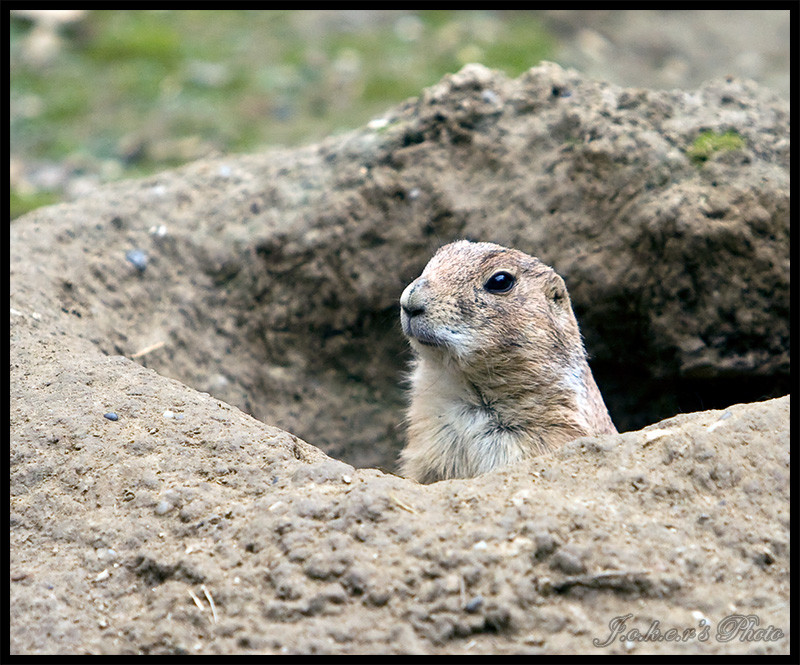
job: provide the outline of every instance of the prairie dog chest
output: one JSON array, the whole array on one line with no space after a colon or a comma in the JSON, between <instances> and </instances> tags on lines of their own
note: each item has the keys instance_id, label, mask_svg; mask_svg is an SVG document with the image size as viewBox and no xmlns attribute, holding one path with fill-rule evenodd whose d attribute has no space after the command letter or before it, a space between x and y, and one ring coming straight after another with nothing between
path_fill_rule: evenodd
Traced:
<instances>
[{"instance_id":1,"label":"prairie dog chest","mask_svg":"<svg viewBox=\"0 0 800 665\"><path fill-rule=\"evenodd\" d=\"M412 400L409 411L412 445L403 453L407 463L413 464L415 459L429 468L436 468L446 477L474 476L523 457L522 434L503 420L501 416L487 404L481 403L480 397L459 373L440 367L433 369L424 362L419 362L412 373Z\"/></svg>"}]
</instances>

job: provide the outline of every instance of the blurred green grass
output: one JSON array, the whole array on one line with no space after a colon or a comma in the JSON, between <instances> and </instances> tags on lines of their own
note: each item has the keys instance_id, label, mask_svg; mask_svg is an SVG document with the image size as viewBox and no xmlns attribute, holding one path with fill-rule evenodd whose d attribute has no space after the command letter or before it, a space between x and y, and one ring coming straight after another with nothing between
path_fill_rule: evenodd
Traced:
<instances>
[{"instance_id":1,"label":"blurred green grass","mask_svg":"<svg viewBox=\"0 0 800 665\"><path fill-rule=\"evenodd\" d=\"M92 176L98 181L146 174L212 153L252 151L270 145L289 146L313 142L329 134L355 128L469 62L478 62L515 76L554 54L555 42L533 13L453 10L407 11L106 10L89 12L79 23L58 28L60 46L52 58L38 58L30 53L35 23L13 15L10 24L10 147L12 162L11 217L69 196L69 181L77 176ZM40 174L42 164L51 166L49 181Z\"/></svg>"}]
</instances>

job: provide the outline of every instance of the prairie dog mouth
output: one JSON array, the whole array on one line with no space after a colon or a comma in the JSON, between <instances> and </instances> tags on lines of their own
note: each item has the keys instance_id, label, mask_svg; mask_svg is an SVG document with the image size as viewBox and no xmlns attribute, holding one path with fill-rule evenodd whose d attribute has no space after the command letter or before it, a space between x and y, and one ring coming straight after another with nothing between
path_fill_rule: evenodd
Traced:
<instances>
[{"instance_id":1,"label":"prairie dog mouth","mask_svg":"<svg viewBox=\"0 0 800 665\"><path fill-rule=\"evenodd\" d=\"M446 342L438 335L432 332L427 325L420 321L415 319L404 318L403 323L403 332L408 338L426 346L435 347L441 347L446 346Z\"/></svg>"},{"instance_id":2,"label":"prairie dog mouth","mask_svg":"<svg viewBox=\"0 0 800 665\"><path fill-rule=\"evenodd\" d=\"M431 326L423 320L415 318L403 321L403 332L410 341L426 348L437 349L441 352L449 355L460 356L469 352L471 348L469 335L452 328Z\"/></svg>"}]
</instances>

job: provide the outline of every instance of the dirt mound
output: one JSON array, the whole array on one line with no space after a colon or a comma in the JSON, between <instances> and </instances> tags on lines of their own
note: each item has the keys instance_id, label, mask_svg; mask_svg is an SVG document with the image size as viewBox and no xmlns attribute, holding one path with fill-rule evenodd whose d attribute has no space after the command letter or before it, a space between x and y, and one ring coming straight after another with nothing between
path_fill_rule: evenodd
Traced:
<instances>
[{"instance_id":1,"label":"dirt mound","mask_svg":"<svg viewBox=\"0 0 800 665\"><path fill-rule=\"evenodd\" d=\"M788 105L752 83L715 81L693 92L624 90L545 64L514 80L471 65L359 131L299 150L205 161L151 178L105 187L87 199L34 212L11 226L11 643L13 652L520 652L591 651L788 652L789 398L681 416L644 431L578 441L522 469L425 487L368 467L393 471L402 436L402 376L406 350L397 325L396 298L439 245L458 237L500 242L538 256L565 276L605 400L620 429L635 428L675 413L788 393L789 224ZM621 641L599 648L614 617L630 614L628 628L696 629L702 616L711 622L710 640ZM752 615L781 638L714 639L728 615Z\"/></svg>"}]
</instances>

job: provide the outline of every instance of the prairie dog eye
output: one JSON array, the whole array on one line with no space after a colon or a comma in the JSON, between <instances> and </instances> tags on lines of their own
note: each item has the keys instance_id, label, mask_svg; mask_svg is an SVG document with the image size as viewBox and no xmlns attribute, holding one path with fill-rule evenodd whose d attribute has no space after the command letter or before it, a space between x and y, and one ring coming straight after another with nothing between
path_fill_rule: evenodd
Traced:
<instances>
[{"instance_id":1,"label":"prairie dog eye","mask_svg":"<svg viewBox=\"0 0 800 665\"><path fill-rule=\"evenodd\" d=\"M507 271L499 271L494 274L485 282L484 287L485 290L490 293L506 293L512 289L516 282L516 278Z\"/></svg>"}]
</instances>

